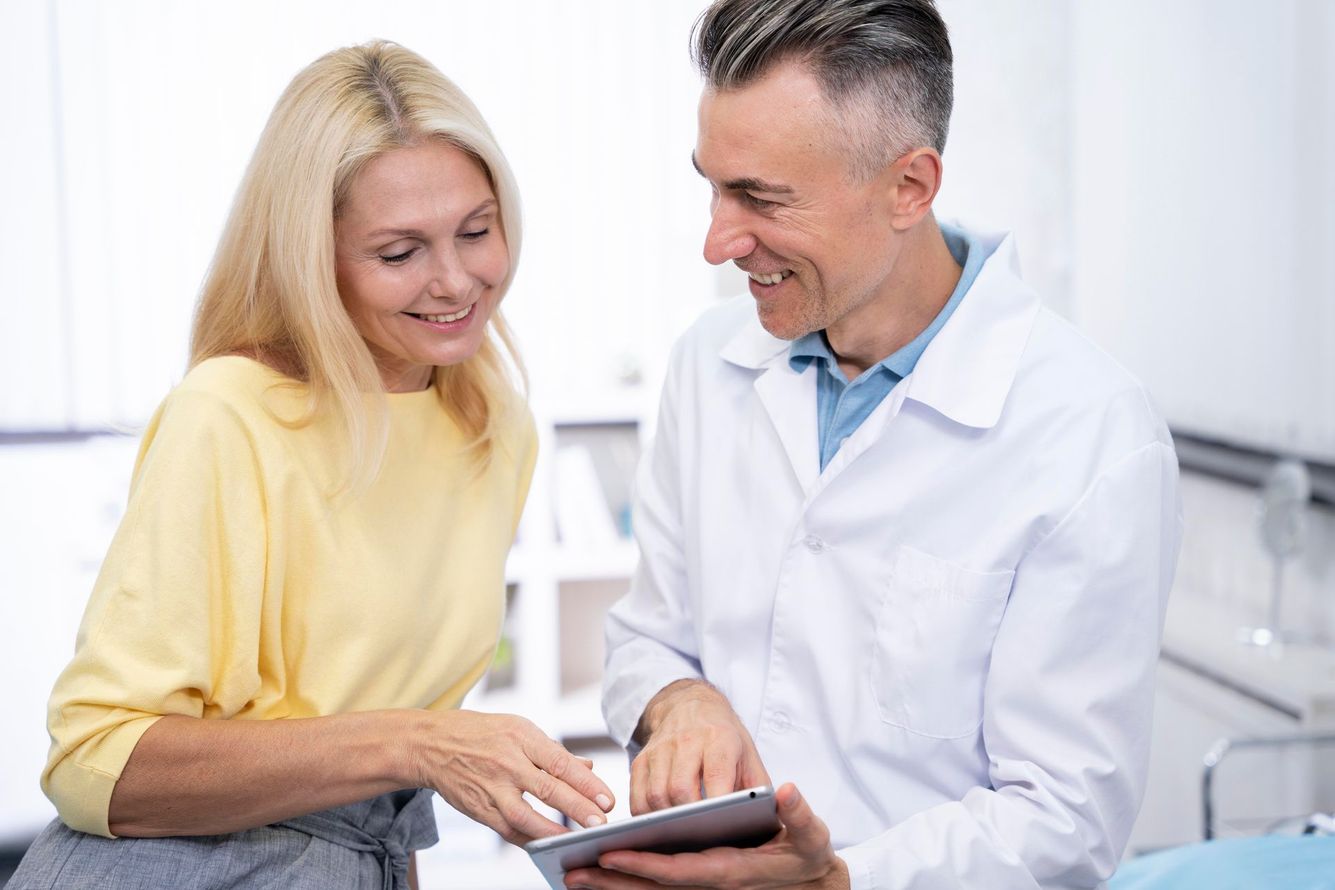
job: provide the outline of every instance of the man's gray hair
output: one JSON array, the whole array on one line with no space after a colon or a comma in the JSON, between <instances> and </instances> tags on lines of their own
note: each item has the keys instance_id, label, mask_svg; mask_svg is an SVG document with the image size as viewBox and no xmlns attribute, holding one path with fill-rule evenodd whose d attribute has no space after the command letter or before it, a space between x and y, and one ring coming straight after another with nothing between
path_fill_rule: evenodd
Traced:
<instances>
[{"instance_id":1,"label":"man's gray hair","mask_svg":"<svg viewBox=\"0 0 1335 890\"><path fill-rule=\"evenodd\" d=\"M927 145L944 152L953 100L952 55L947 29L932 0L716 0L696 22L692 36L692 55L710 90L740 89L762 78L778 63L794 60L806 66L819 83L851 145L853 176L867 180L907 151Z\"/></svg>"}]
</instances>

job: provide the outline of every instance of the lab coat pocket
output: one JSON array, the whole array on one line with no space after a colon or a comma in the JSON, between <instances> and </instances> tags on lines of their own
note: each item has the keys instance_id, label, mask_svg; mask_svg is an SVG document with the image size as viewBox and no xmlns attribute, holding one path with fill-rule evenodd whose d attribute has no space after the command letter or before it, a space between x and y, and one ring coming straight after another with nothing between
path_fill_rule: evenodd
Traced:
<instances>
[{"instance_id":1,"label":"lab coat pocket","mask_svg":"<svg viewBox=\"0 0 1335 890\"><path fill-rule=\"evenodd\" d=\"M892 552L884 594L877 616L871 684L882 721L920 735L945 739L966 737L976 732L982 721L983 691L993 643L1004 609L1014 572L977 572L902 544Z\"/></svg>"}]
</instances>

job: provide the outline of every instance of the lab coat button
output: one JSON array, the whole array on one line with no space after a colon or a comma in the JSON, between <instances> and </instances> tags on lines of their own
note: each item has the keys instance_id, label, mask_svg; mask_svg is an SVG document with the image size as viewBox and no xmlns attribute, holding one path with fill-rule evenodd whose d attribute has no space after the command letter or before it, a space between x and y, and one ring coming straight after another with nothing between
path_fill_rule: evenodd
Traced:
<instances>
[{"instance_id":1,"label":"lab coat button","mask_svg":"<svg viewBox=\"0 0 1335 890\"><path fill-rule=\"evenodd\" d=\"M769 719L770 728L776 732L786 732L791 726L791 722L788 716L783 712L775 712Z\"/></svg>"},{"instance_id":2,"label":"lab coat button","mask_svg":"<svg viewBox=\"0 0 1335 890\"><path fill-rule=\"evenodd\" d=\"M807 549L814 554L819 554L825 550L826 546L822 539L814 535L808 535L803 542Z\"/></svg>"}]
</instances>

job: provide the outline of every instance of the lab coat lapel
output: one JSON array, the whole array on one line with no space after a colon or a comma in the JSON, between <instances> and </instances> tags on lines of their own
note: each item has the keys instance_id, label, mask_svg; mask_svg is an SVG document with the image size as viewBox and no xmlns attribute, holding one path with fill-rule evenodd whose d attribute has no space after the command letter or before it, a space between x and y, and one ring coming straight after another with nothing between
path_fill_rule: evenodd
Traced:
<instances>
[{"instance_id":1,"label":"lab coat lapel","mask_svg":"<svg viewBox=\"0 0 1335 890\"><path fill-rule=\"evenodd\" d=\"M814 370L809 366L801 373L793 371L785 357L781 356L769 365L754 382L755 390L775 430L803 492L808 493L819 477L819 465L815 378Z\"/></svg>"},{"instance_id":2,"label":"lab coat lapel","mask_svg":"<svg viewBox=\"0 0 1335 890\"><path fill-rule=\"evenodd\" d=\"M819 475L819 464L815 372L810 365L801 372L794 371L787 360L790 343L770 335L759 323L749 298L739 298L736 306L746 312L746 319L731 340L719 352L725 361L759 373L753 386L804 494L809 493Z\"/></svg>"}]
</instances>

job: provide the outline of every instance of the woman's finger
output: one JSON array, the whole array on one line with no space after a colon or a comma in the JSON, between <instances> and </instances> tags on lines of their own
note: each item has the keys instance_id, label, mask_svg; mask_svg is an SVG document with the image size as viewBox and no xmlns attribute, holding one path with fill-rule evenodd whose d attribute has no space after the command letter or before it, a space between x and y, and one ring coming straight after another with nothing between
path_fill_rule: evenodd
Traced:
<instances>
[{"instance_id":1,"label":"woman's finger","mask_svg":"<svg viewBox=\"0 0 1335 890\"><path fill-rule=\"evenodd\" d=\"M595 807L599 816L613 809L615 800L611 789L591 771L591 765L572 754L559 744L543 736L535 743L530 758L535 766L571 789L576 794ZM580 824L585 825L587 820L581 819ZM557 805L539 795L546 802ZM557 806L568 815L574 815Z\"/></svg>"},{"instance_id":2,"label":"woman's finger","mask_svg":"<svg viewBox=\"0 0 1335 890\"><path fill-rule=\"evenodd\" d=\"M491 826L509 842L519 846L531 839L566 833L569 829L541 815L524 800L520 789L509 789L508 792L498 797L495 802L495 808L501 822L501 827Z\"/></svg>"},{"instance_id":3,"label":"woman's finger","mask_svg":"<svg viewBox=\"0 0 1335 890\"><path fill-rule=\"evenodd\" d=\"M604 824L607 818L602 810L581 793L560 779L544 771L534 769L525 779L523 789L541 801L563 813L576 825L586 828Z\"/></svg>"}]
</instances>

